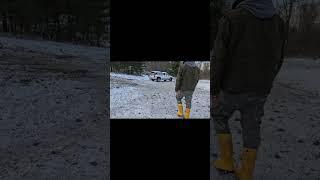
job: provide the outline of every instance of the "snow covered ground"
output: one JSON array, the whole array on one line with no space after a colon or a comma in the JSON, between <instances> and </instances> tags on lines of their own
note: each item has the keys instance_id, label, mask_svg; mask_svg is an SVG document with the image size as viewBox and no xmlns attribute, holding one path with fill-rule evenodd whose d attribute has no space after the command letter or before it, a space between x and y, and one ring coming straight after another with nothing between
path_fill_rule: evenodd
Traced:
<instances>
[{"instance_id":1,"label":"snow covered ground","mask_svg":"<svg viewBox=\"0 0 320 180\"><path fill-rule=\"evenodd\" d=\"M79 45L75 45L64 43L50 41L40 40L42 41L34 40L30 40L20 39L9 37L1 37L0 35L0 47L8 49L10 49L18 51L35 52L48 55L52 55L58 58L61 57L59 58L70 57L68 58L77 57L88 58L96 61L97 60L105 60L106 58L109 54L109 48L103 48L87 46Z\"/></svg>"},{"instance_id":2,"label":"snow covered ground","mask_svg":"<svg viewBox=\"0 0 320 180\"><path fill-rule=\"evenodd\" d=\"M174 87L175 85L175 79L171 82L156 82L152 81L146 76L135 76L131 75L110 73L110 108L111 118L134 118L138 119L153 118L163 118L170 119L177 118L176 114L177 112L177 106ZM210 118L210 81L206 80L200 80L193 95L192 106L190 118Z\"/></svg>"},{"instance_id":3,"label":"snow covered ground","mask_svg":"<svg viewBox=\"0 0 320 180\"><path fill-rule=\"evenodd\" d=\"M278 76L273 89L265 106L265 115L262 120L261 128L262 138L262 143L259 152L254 176L256 180L267 180L271 179L280 180L299 180L303 179L310 180L320 180L320 83L319 79L320 75L320 60L302 59L295 59L291 58L286 60L284 65ZM239 159L242 145L240 121L233 117L229 122L233 136L234 144L235 158L239 163ZM213 123L212 125L211 138L211 160L217 159L217 145ZM231 180L235 179L232 174L226 175L220 175L211 165L211 179Z\"/></svg>"},{"instance_id":4,"label":"snow covered ground","mask_svg":"<svg viewBox=\"0 0 320 180\"><path fill-rule=\"evenodd\" d=\"M39 179L109 179L109 126L106 120L109 115L105 112L107 99L106 86L106 69L107 51L103 48L96 48L46 41L24 40L4 37L0 37L0 168L0 180L23 179L29 180Z\"/></svg>"}]
</instances>

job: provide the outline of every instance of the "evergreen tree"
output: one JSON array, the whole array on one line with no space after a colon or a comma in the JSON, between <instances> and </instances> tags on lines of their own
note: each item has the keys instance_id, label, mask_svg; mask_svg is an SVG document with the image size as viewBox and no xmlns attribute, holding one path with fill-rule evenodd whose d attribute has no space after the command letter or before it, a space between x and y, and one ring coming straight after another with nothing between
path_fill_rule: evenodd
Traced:
<instances>
[{"instance_id":1,"label":"evergreen tree","mask_svg":"<svg viewBox=\"0 0 320 180\"><path fill-rule=\"evenodd\" d=\"M122 73L136 75L142 75L146 67L146 66L145 62L112 62L110 68L110 70L111 72Z\"/></svg>"},{"instance_id":2,"label":"evergreen tree","mask_svg":"<svg viewBox=\"0 0 320 180\"><path fill-rule=\"evenodd\" d=\"M109 12L107 9L109 8L110 0L107 1L103 0L0 0L0 20L2 24L0 31L4 32L17 33L24 35L35 35L43 38L52 40L75 41L98 46L102 46L101 40L103 36L106 36L107 27Z\"/></svg>"},{"instance_id":3,"label":"evergreen tree","mask_svg":"<svg viewBox=\"0 0 320 180\"><path fill-rule=\"evenodd\" d=\"M172 76L176 77L176 76L178 72L180 62L178 61L172 61L168 64L170 64L170 68L168 69L168 73Z\"/></svg>"}]
</instances>

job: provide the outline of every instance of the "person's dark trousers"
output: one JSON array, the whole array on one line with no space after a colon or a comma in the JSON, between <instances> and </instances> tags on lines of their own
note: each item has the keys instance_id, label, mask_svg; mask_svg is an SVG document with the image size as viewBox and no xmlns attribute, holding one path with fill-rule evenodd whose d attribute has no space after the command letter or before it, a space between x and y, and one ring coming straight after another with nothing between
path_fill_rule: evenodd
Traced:
<instances>
[{"instance_id":1,"label":"person's dark trousers","mask_svg":"<svg viewBox=\"0 0 320 180\"><path fill-rule=\"evenodd\" d=\"M260 129L261 119L264 114L264 105L267 99L268 95L264 94L248 93L237 94L225 92L222 92L219 98L219 103L218 107L214 108L212 112L212 116L215 130L217 134L230 134L229 124L228 121L232 115L235 110L239 110L241 114L241 122L243 142L243 146L246 148L258 149L261 140L260 135Z\"/></svg>"}]
</instances>

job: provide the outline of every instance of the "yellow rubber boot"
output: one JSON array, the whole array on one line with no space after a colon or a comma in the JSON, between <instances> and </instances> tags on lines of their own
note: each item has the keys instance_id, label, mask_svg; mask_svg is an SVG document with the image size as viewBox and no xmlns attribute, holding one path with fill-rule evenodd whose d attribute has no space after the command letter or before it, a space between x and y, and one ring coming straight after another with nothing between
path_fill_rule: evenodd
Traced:
<instances>
[{"instance_id":1,"label":"yellow rubber boot","mask_svg":"<svg viewBox=\"0 0 320 180\"><path fill-rule=\"evenodd\" d=\"M256 149L244 148L242 155L241 162L241 166L236 171L236 175L239 179L240 180L252 180L253 178L253 174L255 166L256 157L257 153L257 151Z\"/></svg>"},{"instance_id":2,"label":"yellow rubber boot","mask_svg":"<svg viewBox=\"0 0 320 180\"><path fill-rule=\"evenodd\" d=\"M190 110L190 108L186 108L184 119L189 119L190 115L191 108Z\"/></svg>"},{"instance_id":3,"label":"yellow rubber boot","mask_svg":"<svg viewBox=\"0 0 320 180\"><path fill-rule=\"evenodd\" d=\"M183 105L182 104L178 104L178 111L177 115L178 117L182 117L183 115Z\"/></svg>"},{"instance_id":4,"label":"yellow rubber boot","mask_svg":"<svg viewBox=\"0 0 320 180\"><path fill-rule=\"evenodd\" d=\"M236 169L234 168L233 153L233 149L232 138L231 134L217 134L217 136L219 147L219 151L220 155L217 160L214 161L214 167L220 170L231 172L232 172Z\"/></svg>"}]
</instances>

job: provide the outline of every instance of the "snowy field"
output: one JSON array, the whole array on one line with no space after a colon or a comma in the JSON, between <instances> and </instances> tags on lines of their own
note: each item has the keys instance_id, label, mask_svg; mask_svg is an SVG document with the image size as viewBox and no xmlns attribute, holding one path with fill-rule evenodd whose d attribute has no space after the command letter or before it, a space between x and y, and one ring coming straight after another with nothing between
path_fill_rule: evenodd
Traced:
<instances>
[{"instance_id":1,"label":"snowy field","mask_svg":"<svg viewBox=\"0 0 320 180\"><path fill-rule=\"evenodd\" d=\"M259 152L254 176L256 180L320 180L320 79L320 60L302 59L291 59L286 60L286 61L276 81L273 89L265 108L265 115L262 120L261 128L262 138L261 146ZM236 118L232 118L229 122L233 134L233 138L235 146L235 157L238 163L242 144L240 122ZM235 179L232 174L226 175L220 175L211 165L211 180L231 180ZM216 140L214 135L215 131L212 123L211 140L211 160L216 159L217 155Z\"/></svg>"},{"instance_id":2,"label":"snowy field","mask_svg":"<svg viewBox=\"0 0 320 180\"><path fill-rule=\"evenodd\" d=\"M24 179L28 180L49 179L77 179L81 180L94 179L109 179L109 146L107 145L109 141L108 116L105 110L107 101L105 68L107 53L106 49L75 45L46 41L24 40L4 37L0 37L0 168L0 180Z\"/></svg>"},{"instance_id":3,"label":"snowy field","mask_svg":"<svg viewBox=\"0 0 320 180\"><path fill-rule=\"evenodd\" d=\"M131 75L110 73L110 110L111 118L140 118L144 119L153 118L161 118L170 119L177 118L176 114L177 112L177 104L175 96L175 79L171 82L156 82L152 81L146 76L135 76ZM210 81L206 80L200 80L193 95L190 118L210 118ZM185 110L185 102L183 102L184 108Z\"/></svg>"}]
</instances>

